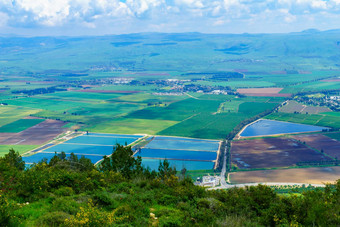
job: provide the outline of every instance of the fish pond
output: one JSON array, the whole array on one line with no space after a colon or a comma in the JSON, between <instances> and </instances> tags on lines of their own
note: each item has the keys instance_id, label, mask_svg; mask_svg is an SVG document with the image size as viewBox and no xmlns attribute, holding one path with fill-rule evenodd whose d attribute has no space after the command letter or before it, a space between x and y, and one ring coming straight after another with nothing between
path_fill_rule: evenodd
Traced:
<instances>
[{"instance_id":1,"label":"fish pond","mask_svg":"<svg viewBox=\"0 0 340 227\"><path fill-rule=\"evenodd\" d=\"M49 161L53 157L55 153L65 152L66 156L69 156L72 152L79 157L84 156L92 161L92 163L96 163L102 159L103 159L103 156L112 154L114 145L118 143L123 145L132 143L143 137L139 135L131 135L111 134L89 133L88 134L82 135L69 140L63 143L46 149L41 152L35 154L27 157L23 157L24 161L29 164L36 163L40 161L45 158Z\"/></svg>"},{"instance_id":2,"label":"fish pond","mask_svg":"<svg viewBox=\"0 0 340 227\"><path fill-rule=\"evenodd\" d=\"M219 140L208 140L177 137L156 136L148 140L151 141L147 144L137 152L136 151L135 156L141 156L143 160L142 163L146 167L148 167L153 170L157 170L159 165L160 161L167 159L172 167L174 167L178 170L185 168L188 170L200 170L213 169L217 158L217 152L219 148Z\"/></svg>"},{"instance_id":3,"label":"fish pond","mask_svg":"<svg viewBox=\"0 0 340 227\"><path fill-rule=\"evenodd\" d=\"M301 124L286 122L271 120L267 120L261 119L249 125L241 132L240 136L243 137L267 136L282 134L299 133L309 132L320 131L328 129L329 128L310 125Z\"/></svg>"}]
</instances>

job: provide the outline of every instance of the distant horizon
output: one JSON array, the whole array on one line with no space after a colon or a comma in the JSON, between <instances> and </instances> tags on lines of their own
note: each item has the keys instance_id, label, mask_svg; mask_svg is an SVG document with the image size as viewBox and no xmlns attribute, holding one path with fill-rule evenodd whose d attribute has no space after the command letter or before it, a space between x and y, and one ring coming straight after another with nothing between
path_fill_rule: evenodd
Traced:
<instances>
[{"instance_id":1,"label":"distant horizon","mask_svg":"<svg viewBox=\"0 0 340 227\"><path fill-rule=\"evenodd\" d=\"M142 32L120 33L102 34L94 35L96 34L80 35L76 35L78 34L72 35L31 35L9 34L4 34L0 33L0 37L20 37L25 38L46 37L95 37L116 36L124 35L143 34L192 34L213 35L248 35L246 34L253 35L257 35L284 34L305 33L315 33L319 32L321 33L326 32L339 31L340 33L340 27L338 28L323 30L318 29L314 28L310 28L298 31L284 32L263 32L255 33L257 32L252 33L248 32L232 33L221 33L223 32L217 33L202 32L194 31L172 32L166 32L148 31Z\"/></svg>"}]
</instances>

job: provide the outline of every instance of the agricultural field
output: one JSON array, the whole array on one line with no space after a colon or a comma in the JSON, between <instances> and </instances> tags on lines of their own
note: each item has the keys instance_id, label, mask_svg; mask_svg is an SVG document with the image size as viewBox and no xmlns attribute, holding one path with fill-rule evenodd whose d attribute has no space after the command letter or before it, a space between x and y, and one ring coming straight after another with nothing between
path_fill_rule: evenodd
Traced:
<instances>
[{"instance_id":1,"label":"agricultural field","mask_svg":"<svg viewBox=\"0 0 340 227\"><path fill-rule=\"evenodd\" d=\"M40 111L40 109L35 109L19 106L0 106L0 127L11 123L15 121L19 120L32 114L36 113Z\"/></svg>"},{"instance_id":2,"label":"agricultural field","mask_svg":"<svg viewBox=\"0 0 340 227\"><path fill-rule=\"evenodd\" d=\"M250 169L267 168L284 167L295 166L301 162L314 162L329 161L334 160L314 150L309 148L295 140L289 138L281 137L276 138L267 138L251 140L244 140L232 141L231 152L232 163L236 165L240 169Z\"/></svg>"},{"instance_id":3,"label":"agricultural field","mask_svg":"<svg viewBox=\"0 0 340 227\"><path fill-rule=\"evenodd\" d=\"M333 112L329 113L321 114L301 114L285 113L282 112L278 113L273 113L265 117L267 119L281 121L286 121L296 123L306 124L320 126L336 128L340 128L340 115L339 117L337 113L333 115Z\"/></svg>"},{"instance_id":4,"label":"agricultural field","mask_svg":"<svg viewBox=\"0 0 340 227\"><path fill-rule=\"evenodd\" d=\"M251 78L247 79L239 80L231 80L226 82L224 81L217 82L215 81L208 81L202 80L204 81L198 81L193 84L196 84L213 86L229 86L234 89L241 88L264 87L270 87L275 86L275 83L274 83L267 81L258 81Z\"/></svg>"},{"instance_id":5,"label":"agricultural field","mask_svg":"<svg viewBox=\"0 0 340 227\"><path fill-rule=\"evenodd\" d=\"M314 81L316 82L305 83L297 85L290 86L285 88L280 92L283 93L289 93L308 92L316 92L324 90L330 90L339 89L340 85L340 81L324 82L326 81Z\"/></svg>"},{"instance_id":6,"label":"agricultural field","mask_svg":"<svg viewBox=\"0 0 340 227\"><path fill-rule=\"evenodd\" d=\"M60 134L66 131L66 128L62 128L66 123L61 121L51 120L46 120L42 122L21 132L17 133L0 133L0 144L3 145L40 145L45 143L51 140Z\"/></svg>"},{"instance_id":7,"label":"agricultural field","mask_svg":"<svg viewBox=\"0 0 340 227\"><path fill-rule=\"evenodd\" d=\"M326 136L332 138L332 139L336 139L336 140L340 141L340 133L339 132L337 133L331 133L325 134Z\"/></svg>"},{"instance_id":8,"label":"agricultural field","mask_svg":"<svg viewBox=\"0 0 340 227\"><path fill-rule=\"evenodd\" d=\"M19 154L24 154L26 152L34 149L38 147L40 145L0 145L0 157L1 157L8 153L10 149L14 149L15 151L21 153Z\"/></svg>"},{"instance_id":9,"label":"agricultural field","mask_svg":"<svg viewBox=\"0 0 340 227\"><path fill-rule=\"evenodd\" d=\"M316 184L333 183L339 179L340 173L340 167L318 167L316 168L296 168L290 169L268 170L247 171L241 172L233 172L229 174L229 178L232 183L244 183L255 182L259 183L270 182L279 182L295 183Z\"/></svg>"},{"instance_id":10,"label":"agricultural field","mask_svg":"<svg viewBox=\"0 0 340 227\"><path fill-rule=\"evenodd\" d=\"M8 124L0 127L0 133L17 133L27 129L44 121L46 119L21 119L16 121L15 121Z\"/></svg>"},{"instance_id":11,"label":"agricultural field","mask_svg":"<svg viewBox=\"0 0 340 227\"><path fill-rule=\"evenodd\" d=\"M340 159L340 141L330 138L327 136L320 134L309 134L307 135L295 135L291 136L291 137L304 143L307 145L316 149L323 152L333 158L335 158Z\"/></svg>"},{"instance_id":12,"label":"agricultural field","mask_svg":"<svg viewBox=\"0 0 340 227\"><path fill-rule=\"evenodd\" d=\"M293 113L297 112L303 114L307 114L305 113L312 114L317 114L327 112L331 112L331 110L329 108L320 106L311 106L302 104L297 102L293 100L291 100L287 102L287 104L280 108L279 112L289 113Z\"/></svg>"},{"instance_id":13,"label":"agricultural field","mask_svg":"<svg viewBox=\"0 0 340 227\"><path fill-rule=\"evenodd\" d=\"M288 93L278 93L284 88L247 88L245 89L237 89L237 92L244 95L251 96L256 96L273 97L289 97L292 95Z\"/></svg>"}]
</instances>

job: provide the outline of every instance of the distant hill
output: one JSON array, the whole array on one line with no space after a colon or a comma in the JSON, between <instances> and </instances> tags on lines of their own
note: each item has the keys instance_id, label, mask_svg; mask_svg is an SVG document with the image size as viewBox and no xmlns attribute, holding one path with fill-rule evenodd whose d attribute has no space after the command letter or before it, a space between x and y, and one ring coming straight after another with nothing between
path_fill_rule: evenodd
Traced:
<instances>
[{"instance_id":1,"label":"distant hill","mask_svg":"<svg viewBox=\"0 0 340 227\"><path fill-rule=\"evenodd\" d=\"M18 37L0 37L0 57L2 73L7 74L38 73L42 75L47 75L49 70L55 69L72 71L84 70L88 73L99 70L148 71L168 71L183 72L190 71L194 72L211 71L233 71L233 69L244 69L250 72L263 72L264 67L267 71L301 70L305 71L331 69L339 69L340 45L340 30L321 31L310 29L299 33L277 34L212 34L190 33L142 33L89 37L34 37L30 38Z\"/></svg>"}]
</instances>

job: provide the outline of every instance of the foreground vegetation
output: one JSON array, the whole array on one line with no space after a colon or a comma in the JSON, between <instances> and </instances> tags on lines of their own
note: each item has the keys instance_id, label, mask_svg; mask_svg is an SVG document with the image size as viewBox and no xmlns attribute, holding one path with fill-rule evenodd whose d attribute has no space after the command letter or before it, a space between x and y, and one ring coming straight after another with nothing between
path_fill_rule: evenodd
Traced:
<instances>
[{"instance_id":1,"label":"foreground vegetation","mask_svg":"<svg viewBox=\"0 0 340 227\"><path fill-rule=\"evenodd\" d=\"M319 189L307 190L298 195L294 194L279 195L271 188L263 185L241 189L235 188L228 190L207 191L203 188L193 184L191 178L185 176L185 170L176 175L176 171L170 167L167 161L161 162L157 173L141 167L141 158L131 158L131 147L117 146L115 151L110 158L105 158L102 164L97 170L87 158L79 158L73 155L66 159L64 154L56 155L49 163L43 161L27 169L19 154L12 150L0 160L0 225L15 226L109 226L118 225L145 226L149 225L160 226L271 226L278 225L335 226L340 224L340 180L334 185L327 185L325 189Z\"/></svg>"}]
</instances>

